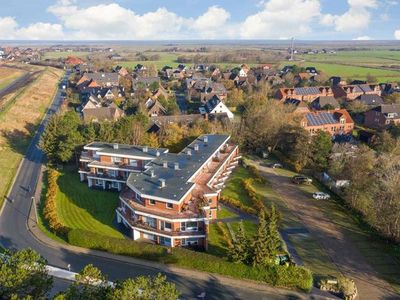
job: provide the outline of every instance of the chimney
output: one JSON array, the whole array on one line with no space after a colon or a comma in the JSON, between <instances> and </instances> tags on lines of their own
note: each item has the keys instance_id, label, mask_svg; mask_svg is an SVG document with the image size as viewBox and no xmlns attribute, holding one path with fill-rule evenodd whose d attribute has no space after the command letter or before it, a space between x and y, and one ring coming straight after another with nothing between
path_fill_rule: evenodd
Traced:
<instances>
[{"instance_id":1,"label":"chimney","mask_svg":"<svg viewBox=\"0 0 400 300\"><path fill-rule=\"evenodd\" d=\"M166 186L166 182L165 179L161 178L159 179L160 187L163 188Z\"/></svg>"},{"instance_id":2,"label":"chimney","mask_svg":"<svg viewBox=\"0 0 400 300\"><path fill-rule=\"evenodd\" d=\"M208 136L207 135L203 137L205 138L203 139L204 143L208 143Z\"/></svg>"},{"instance_id":3,"label":"chimney","mask_svg":"<svg viewBox=\"0 0 400 300\"><path fill-rule=\"evenodd\" d=\"M174 168L175 170L179 170L179 163L177 162L174 163Z\"/></svg>"},{"instance_id":4,"label":"chimney","mask_svg":"<svg viewBox=\"0 0 400 300\"><path fill-rule=\"evenodd\" d=\"M154 169L152 169L150 170L151 178L157 177L155 175L155 173Z\"/></svg>"},{"instance_id":5,"label":"chimney","mask_svg":"<svg viewBox=\"0 0 400 300\"><path fill-rule=\"evenodd\" d=\"M142 150L143 150L143 152L147 153L148 151L148 146L144 146Z\"/></svg>"},{"instance_id":6,"label":"chimney","mask_svg":"<svg viewBox=\"0 0 400 300\"><path fill-rule=\"evenodd\" d=\"M168 163L169 162L165 161L163 163L163 168L168 168Z\"/></svg>"},{"instance_id":7,"label":"chimney","mask_svg":"<svg viewBox=\"0 0 400 300\"><path fill-rule=\"evenodd\" d=\"M197 143L194 145L194 149L195 151L199 151L199 145Z\"/></svg>"},{"instance_id":8,"label":"chimney","mask_svg":"<svg viewBox=\"0 0 400 300\"><path fill-rule=\"evenodd\" d=\"M119 149L119 145L116 143L113 144L113 149Z\"/></svg>"},{"instance_id":9,"label":"chimney","mask_svg":"<svg viewBox=\"0 0 400 300\"><path fill-rule=\"evenodd\" d=\"M191 156L192 154L191 149L187 149L186 151L187 155Z\"/></svg>"}]
</instances>

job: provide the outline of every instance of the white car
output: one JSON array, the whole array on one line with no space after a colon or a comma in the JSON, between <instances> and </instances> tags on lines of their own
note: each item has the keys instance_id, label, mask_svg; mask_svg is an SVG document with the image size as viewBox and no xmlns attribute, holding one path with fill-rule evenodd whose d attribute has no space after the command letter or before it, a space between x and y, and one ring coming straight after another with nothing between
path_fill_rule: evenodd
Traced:
<instances>
[{"instance_id":1,"label":"white car","mask_svg":"<svg viewBox=\"0 0 400 300\"><path fill-rule=\"evenodd\" d=\"M330 199L330 195L326 193L320 192L316 192L314 193L313 194L313 198L319 200L326 200Z\"/></svg>"}]
</instances>

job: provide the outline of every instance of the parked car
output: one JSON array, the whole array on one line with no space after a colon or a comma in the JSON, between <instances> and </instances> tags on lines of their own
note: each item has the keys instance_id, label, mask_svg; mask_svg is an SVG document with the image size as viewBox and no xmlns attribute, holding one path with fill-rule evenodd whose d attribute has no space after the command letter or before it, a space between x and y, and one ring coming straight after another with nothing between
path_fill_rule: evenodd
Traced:
<instances>
[{"instance_id":1,"label":"parked car","mask_svg":"<svg viewBox=\"0 0 400 300\"><path fill-rule=\"evenodd\" d=\"M312 195L314 199L321 200L326 200L330 199L330 195L326 193L322 192L314 192L316 193L312 193L314 194Z\"/></svg>"},{"instance_id":2,"label":"parked car","mask_svg":"<svg viewBox=\"0 0 400 300\"><path fill-rule=\"evenodd\" d=\"M282 168L283 167L282 164L278 163L272 163L268 166L271 168Z\"/></svg>"},{"instance_id":3,"label":"parked car","mask_svg":"<svg viewBox=\"0 0 400 300\"><path fill-rule=\"evenodd\" d=\"M305 176L299 175L297 175L292 177L292 182L296 184L310 184L312 183L312 179Z\"/></svg>"}]
</instances>

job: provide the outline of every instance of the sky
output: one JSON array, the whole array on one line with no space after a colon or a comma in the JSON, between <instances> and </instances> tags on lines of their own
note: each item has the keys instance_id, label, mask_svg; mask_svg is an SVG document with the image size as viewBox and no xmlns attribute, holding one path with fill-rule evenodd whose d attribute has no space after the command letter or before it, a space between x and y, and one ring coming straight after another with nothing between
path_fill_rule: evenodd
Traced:
<instances>
[{"instance_id":1,"label":"sky","mask_svg":"<svg viewBox=\"0 0 400 300\"><path fill-rule=\"evenodd\" d=\"M288 39L292 37L303 40L400 40L400 0L213 0L61 0L0 0L0 40L195 40L230 39L237 40Z\"/></svg>"}]
</instances>

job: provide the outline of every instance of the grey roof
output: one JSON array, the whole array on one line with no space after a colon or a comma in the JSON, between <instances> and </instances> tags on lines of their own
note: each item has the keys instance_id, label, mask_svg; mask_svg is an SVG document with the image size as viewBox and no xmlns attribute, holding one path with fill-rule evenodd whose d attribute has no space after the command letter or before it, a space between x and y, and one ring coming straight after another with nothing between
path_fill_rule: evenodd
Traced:
<instances>
[{"instance_id":1,"label":"grey roof","mask_svg":"<svg viewBox=\"0 0 400 300\"><path fill-rule=\"evenodd\" d=\"M307 113L306 116L307 121L309 126L319 126L329 124L334 124L338 122L333 113L325 112L321 112L317 114L313 113Z\"/></svg>"},{"instance_id":2,"label":"grey roof","mask_svg":"<svg viewBox=\"0 0 400 300\"><path fill-rule=\"evenodd\" d=\"M299 88L294 88L295 92L299 95L312 95L319 94L321 93L319 88L317 87L297 87Z\"/></svg>"},{"instance_id":3,"label":"grey roof","mask_svg":"<svg viewBox=\"0 0 400 300\"><path fill-rule=\"evenodd\" d=\"M369 92L373 92L373 91L370 86L371 85L365 84L360 84L359 87L362 91L366 93Z\"/></svg>"},{"instance_id":4,"label":"grey roof","mask_svg":"<svg viewBox=\"0 0 400 300\"><path fill-rule=\"evenodd\" d=\"M333 107L335 108L339 108L340 106L337 100L332 96L321 96L312 102L314 107L322 108L328 105Z\"/></svg>"},{"instance_id":5,"label":"grey roof","mask_svg":"<svg viewBox=\"0 0 400 300\"><path fill-rule=\"evenodd\" d=\"M221 102L220 98L216 95L215 95L205 103L204 108L205 109L207 113L209 113Z\"/></svg>"},{"instance_id":6,"label":"grey roof","mask_svg":"<svg viewBox=\"0 0 400 300\"><path fill-rule=\"evenodd\" d=\"M99 84L113 83L118 84L119 78L119 74L117 73L86 73L86 76L95 81Z\"/></svg>"},{"instance_id":7,"label":"grey roof","mask_svg":"<svg viewBox=\"0 0 400 300\"><path fill-rule=\"evenodd\" d=\"M149 195L166 199L179 201L195 184L188 181L201 167L223 143L229 139L229 135L202 135L195 140L178 154L169 153L161 156L150 162L145 166L149 168L145 172L139 173L131 173L127 181L128 186L132 186L144 195ZM165 179L165 187L160 188L160 179ZM175 163L179 163L179 169L175 170ZM167 169L163 165L164 161L168 164ZM208 142L204 142L204 137L208 137ZM195 149L195 143L199 148L198 152ZM188 149L191 151L191 155L186 154ZM154 176L150 175L153 170Z\"/></svg>"},{"instance_id":8,"label":"grey roof","mask_svg":"<svg viewBox=\"0 0 400 300\"><path fill-rule=\"evenodd\" d=\"M400 116L400 104L384 104L372 109L374 110L383 113L381 114L386 114L393 113L398 115L396 116Z\"/></svg>"},{"instance_id":9,"label":"grey roof","mask_svg":"<svg viewBox=\"0 0 400 300\"><path fill-rule=\"evenodd\" d=\"M374 94L366 94L362 95L357 98L358 100L366 105L371 106L376 106L380 105L384 103L383 99L378 95Z\"/></svg>"},{"instance_id":10,"label":"grey roof","mask_svg":"<svg viewBox=\"0 0 400 300\"><path fill-rule=\"evenodd\" d=\"M157 154L164 155L168 153L168 149L162 148L153 148L149 147L145 146L130 145L122 144L107 143L99 142L92 142L84 147L85 149L89 147L99 149L98 152L111 154L132 156L136 156L145 158L149 159L153 159L157 157ZM115 149L114 145L118 145L118 149ZM143 151L147 147L147 152Z\"/></svg>"}]
</instances>

